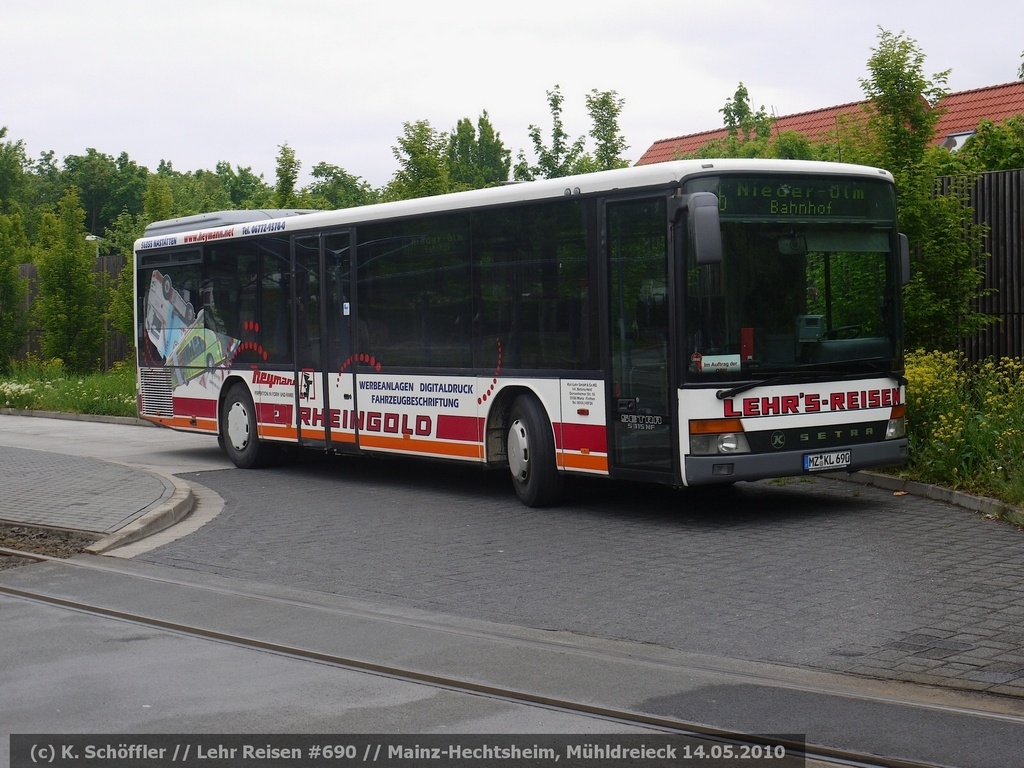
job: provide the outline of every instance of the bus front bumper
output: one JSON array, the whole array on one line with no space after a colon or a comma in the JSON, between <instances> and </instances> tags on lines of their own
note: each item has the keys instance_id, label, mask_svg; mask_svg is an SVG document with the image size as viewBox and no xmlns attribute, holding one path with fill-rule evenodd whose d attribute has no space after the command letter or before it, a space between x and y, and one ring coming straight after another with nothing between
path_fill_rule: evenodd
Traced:
<instances>
[{"instance_id":1,"label":"bus front bumper","mask_svg":"<svg viewBox=\"0 0 1024 768\"><path fill-rule=\"evenodd\" d=\"M820 474L831 469L826 466L818 470L805 470L805 456L812 455L805 451L787 451L770 454L756 453L685 457L685 485L702 485L756 480L778 477L791 477ZM835 454L845 451L850 451L849 465L835 467L833 471L854 472L860 470L890 466L898 466L907 462L909 452L908 441L904 438L875 443L830 447L826 453Z\"/></svg>"}]
</instances>

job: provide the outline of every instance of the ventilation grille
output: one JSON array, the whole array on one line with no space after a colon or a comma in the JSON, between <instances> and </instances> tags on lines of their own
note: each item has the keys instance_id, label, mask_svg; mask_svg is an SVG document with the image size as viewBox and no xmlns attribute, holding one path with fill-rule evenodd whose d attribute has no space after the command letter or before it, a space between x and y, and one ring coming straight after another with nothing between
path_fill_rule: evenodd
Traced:
<instances>
[{"instance_id":1,"label":"ventilation grille","mask_svg":"<svg viewBox=\"0 0 1024 768\"><path fill-rule=\"evenodd\" d=\"M141 411L143 416L154 416L169 417L173 416L173 402L171 378L170 371L162 366L157 368L144 368L140 370L141 392Z\"/></svg>"}]
</instances>

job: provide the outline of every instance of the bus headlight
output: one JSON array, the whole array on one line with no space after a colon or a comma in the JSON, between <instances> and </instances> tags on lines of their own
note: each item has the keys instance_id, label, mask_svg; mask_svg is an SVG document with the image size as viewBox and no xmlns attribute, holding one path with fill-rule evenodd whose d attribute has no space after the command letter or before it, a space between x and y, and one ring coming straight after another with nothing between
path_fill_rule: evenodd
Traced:
<instances>
[{"instance_id":1,"label":"bus headlight","mask_svg":"<svg viewBox=\"0 0 1024 768\"><path fill-rule=\"evenodd\" d=\"M892 412L887 425L885 439L888 440L906 437L905 414L905 405L897 405L892 408Z\"/></svg>"},{"instance_id":2,"label":"bus headlight","mask_svg":"<svg viewBox=\"0 0 1024 768\"><path fill-rule=\"evenodd\" d=\"M745 453L750 453L750 447L739 420L733 419L713 419L709 420L690 420L689 425L690 455L715 455Z\"/></svg>"}]
</instances>

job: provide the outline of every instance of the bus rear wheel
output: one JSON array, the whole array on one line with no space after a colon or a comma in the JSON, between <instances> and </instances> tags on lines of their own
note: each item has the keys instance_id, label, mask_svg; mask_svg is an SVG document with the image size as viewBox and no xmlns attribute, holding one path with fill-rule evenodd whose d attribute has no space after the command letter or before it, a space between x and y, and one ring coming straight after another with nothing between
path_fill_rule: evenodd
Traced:
<instances>
[{"instance_id":1,"label":"bus rear wheel","mask_svg":"<svg viewBox=\"0 0 1024 768\"><path fill-rule=\"evenodd\" d=\"M220 442L228 456L237 467L248 469L266 465L271 457L272 447L262 443L258 440L255 408L251 396L245 386L236 384L229 389L222 406Z\"/></svg>"},{"instance_id":2,"label":"bus rear wheel","mask_svg":"<svg viewBox=\"0 0 1024 768\"><path fill-rule=\"evenodd\" d=\"M543 408L534 396L522 395L516 399L512 406L507 437L507 460L516 493L523 503L531 507L549 506L557 502L561 496L562 480L556 468L554 442L552 428Z\"/></svg>"}]
</instances>

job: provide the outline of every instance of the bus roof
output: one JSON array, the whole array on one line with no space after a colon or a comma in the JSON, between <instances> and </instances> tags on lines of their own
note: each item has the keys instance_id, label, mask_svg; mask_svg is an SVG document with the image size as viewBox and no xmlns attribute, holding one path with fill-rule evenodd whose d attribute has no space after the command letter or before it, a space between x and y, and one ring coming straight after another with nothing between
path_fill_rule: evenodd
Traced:
<instances>
[{"instance_id":1,"label":"bus roof","mask_svg":"<svg viewBox=\"0 0 1024 768\"><path fill-rule=\"evenodd\" d=\"M221 227L245 223L265 219L275 219L315 212L314 210L291 209L260 209L256 210L227 210L180 217L154 222L148 225L145 230L145 237L155 237L172 233Z\"/></svg>"},{"instance_id":2,"label":"bus roof","mask_svg":"<svg viewBox=\"0 0 1024 768\"><path fill-rule=\"evenodd\" d=\"M309 228L353 225L387 219L549 199L557 197L622 192L645 188L670 188L690 177L720 173L773 173L832 174L879 178L892 182L894 177L887 171L866 166L815 161L755 159L696 159L665 162L559 178L505 185L484 189L328 211L282 210L234 210L209 213L156 222L146 227L145 236L135 242L136 251L286 231L297 231Z\"/></svg>"}]
</instances>

